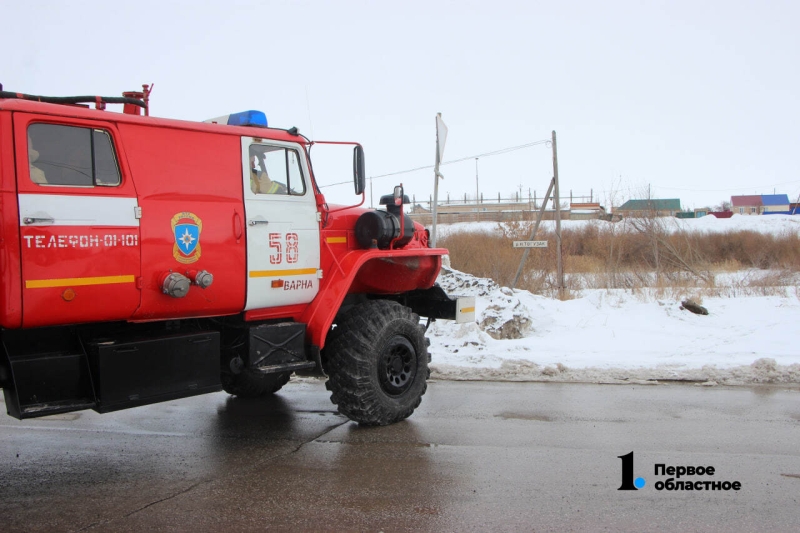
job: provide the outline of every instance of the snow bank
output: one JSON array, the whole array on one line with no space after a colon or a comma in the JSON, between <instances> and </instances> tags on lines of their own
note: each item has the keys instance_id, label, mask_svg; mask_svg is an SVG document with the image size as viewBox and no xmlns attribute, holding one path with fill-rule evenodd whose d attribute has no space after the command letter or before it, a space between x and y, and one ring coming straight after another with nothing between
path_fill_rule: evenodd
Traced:
<instances>
[{"instance_id":1,"label":"snow bank","mask_svg":"<svg viewBox=\"0 0 800 533\"><path fill-rule=\"evenodd\" d=\"M500 286L491 280L479 278L444 267L438 281L450 295L476 296L476 322L469 325L437 320L429 329L432 378L459 380L557 381L604 383L690 381L700 384L800 383L800 345L795 343L797 325L800 321L800 304L797 287L788 287L783 296L755 296L731 298L705 298L702 305L710 311L706 317L682 310L679 300L655 299L622 290L585 290L579 299L560 301Z\"/></svg>"}]
</instances>

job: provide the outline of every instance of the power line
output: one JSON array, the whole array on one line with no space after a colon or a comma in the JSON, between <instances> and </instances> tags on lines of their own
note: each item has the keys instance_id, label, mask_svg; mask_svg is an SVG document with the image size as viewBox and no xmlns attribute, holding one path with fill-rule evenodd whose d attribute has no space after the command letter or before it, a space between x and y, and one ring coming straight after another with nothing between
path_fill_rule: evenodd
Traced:
<instances>
[{"instance_id":1,"label":"power line","mask_svg":"<svg viewBox=\"0 0 800 533\"><path fill-rule=\"evenodd\" d=\"M516 146L505 148L490 152L468 156L461 158L440 163L440 166L452 164L483 157L487 157L504 154L526 148L549 143L551 141L547 139ZM427 165L410 169L374 176L370 176L371 179L381 178L414 172L429 169L433 169L435 165ZM329 184L319 186L322 188L353 183L350 181Z\"/></svg>"}]
</instances>

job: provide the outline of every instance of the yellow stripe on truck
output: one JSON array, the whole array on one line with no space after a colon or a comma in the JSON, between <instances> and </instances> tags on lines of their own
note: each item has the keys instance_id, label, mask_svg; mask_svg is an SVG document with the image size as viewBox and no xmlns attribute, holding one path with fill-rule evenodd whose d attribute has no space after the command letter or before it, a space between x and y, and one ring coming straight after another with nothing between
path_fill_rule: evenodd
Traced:
<instances>
[{"instance_id":1,"label":"yellow stripe on truck","mask_svg":"<svg viewBox=\"0 0 800 533\"><path fill-rule=\"evenodd\" d=\"M132 283L136 280L134 275L120 275L118 276L86 277L74 278L51 279L39 280L25 280L25 287L28 289L43 288L64 287L111 284Z\"/></svg>"},{"instance_id":2,"label":"yellow stripe on truck","mask_svg":"<svg viewBox=\"0 0 800 533\"><path fill-rule=\"evenodd\" d=\"M249 271L249 277L252 278L267 277L288 276L309 275L313 275L317 273L317 268L307 268L305 269L270 270L266 271Z\"/></svg>"}]
</instances>

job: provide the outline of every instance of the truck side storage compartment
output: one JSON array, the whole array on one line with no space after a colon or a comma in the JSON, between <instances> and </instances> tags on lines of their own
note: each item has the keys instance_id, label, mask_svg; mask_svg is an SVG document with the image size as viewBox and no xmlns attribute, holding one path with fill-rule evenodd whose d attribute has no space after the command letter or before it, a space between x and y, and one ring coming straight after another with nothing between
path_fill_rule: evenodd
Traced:
<instances>
[{"instance_id":1,"label":"truck side storage compartment","mask_svg":"<svg viewBox=\"0 0 800 533\"><path fill-rule=\"evenodd\" d=\"M307 360L304 342L306 330L306 325L301 323L287 322L275 324L264 324L251 328L248 339L249 355L248 366L264 373L270 373L301 370L315 367L315 362Z\"/></svg>"},{"instance_id":2,"label":"truck side storage compartment","mask_svg":"<svg viewBox=\"0 0 800 533\"><path fill-rule=\"evenodd\" d=\"M94 378L97 400L95 410L101 413L222 390L219 379L220 347L219 333L214 331L167 334L159 337L103 340L93 340L86 344L90 364Z\"/></svg>"},{"instance_id":3,"label":"truck side storage compartment","mask_svg":"<svg viewBox=\"0 0 800 533\"><path fill-rule=\"evenodd\" d=\"M5 360L0 363L0 381L2 385L8 414L18 419L25 419L86 409L95 407L95 397L87 357L77 337L63 330L47 328L33 330L7 330L2 332L3 356Z\"/></svg>"}]
</instances>

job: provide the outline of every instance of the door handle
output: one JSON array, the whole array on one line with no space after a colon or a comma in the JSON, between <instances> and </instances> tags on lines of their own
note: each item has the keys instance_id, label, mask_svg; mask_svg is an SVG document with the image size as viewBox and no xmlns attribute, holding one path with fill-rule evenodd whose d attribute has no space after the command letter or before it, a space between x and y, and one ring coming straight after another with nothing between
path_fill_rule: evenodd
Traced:
<instances>
[{"instance_id":1,"label":"door handle","mask_svg":"<svg viewBox=\"0 0 800 533\"><path fill-rule=\"evenodd\" d=\"M24 217L23 220L24 224L28 225L38 223L53 223L54 219L52 218L30 217Z\"/></svg>"},{"instance_id":2,"label":"door handle","mask_svg":"<svg viewBox=\"0 0 800 533\"><path fill-rule=\"evenodd\" d=\"M242 236L242 227L241 218L238 212L234 211L233 222L233 228L235 237L238 241Z\"/></svg>"},{"instance_id":3,"label":"door handle","mask_svg":"<svg viewBox=\"0 0 800 533\"><path fill-rule=\"evenodd\" d=\"M254 226L258 224L268 224L269 222L265 220L251 220L247 223L251 226Z\"/></svg>"}]
</instances>

